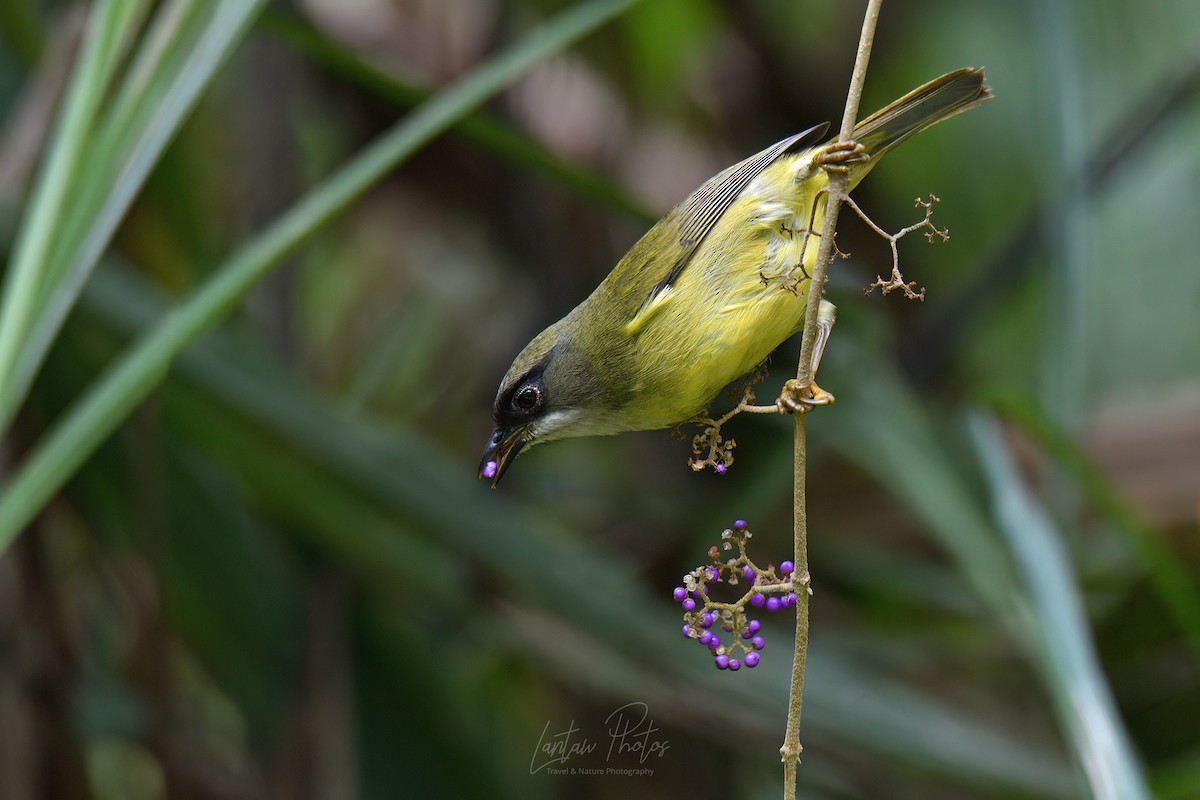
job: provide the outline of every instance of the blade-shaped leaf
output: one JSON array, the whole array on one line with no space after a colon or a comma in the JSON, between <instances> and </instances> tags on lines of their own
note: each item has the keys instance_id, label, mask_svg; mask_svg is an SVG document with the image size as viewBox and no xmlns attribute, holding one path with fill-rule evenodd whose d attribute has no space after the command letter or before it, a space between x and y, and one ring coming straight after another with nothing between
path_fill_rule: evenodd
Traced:
<instances>
[{"instance_id":1,"label":"blade-shaped leaf","mask_svg":"<svg viewBox=\"0 0 1200 800\"><path fill-rule=\"evenodd\" d=\"M78 167L83 160L96 115L109 84L120 53L121 44L128 39L137 21L138 0L101 0L93 11L85 40L63 103L63 111L44 161L44 167L34 187L27 215L18 232L12 260L7 271L3 301L0 307L0 392L12 383L14 370L29 326L37 315L36 301L46 276L46 260L54 241L58 223ZM0 433L7 427L0 421Z\"/></svg>"},{"instance_id":2,"label":"blade-shaped leaf","mask_svg":"<svg viewBox=\"0 0 1200 800\"><path fill-rule=\"evenodd\" d=\"M1028 598L1025 617L1036 644L1039 665L1062 723L1096 800L1136 800L1150 795L1093 648L1088 622L1067 555L1052 521L1022 483L995 420L979 412L970 421L976 452L988 479L998 527L1002 530L1023 578Z\"/></svg>"},{"instance_id":3,"label":"blade-shaped leaf","mask_svg":"<svg viewBox=\"0 0 1200 800\"><path fill-rule=\"evenodd\" d=\"M186 2L162 9L155 31L143 43L139 59L128 76L112 113L104 121L88 159L88 169L80 175L63 228L50 255L36 305L41 310L32 321L10 379L0 386L0 428L14 414L79 293L150 171L217 70L244 35L264 0L231 0L216 6Z\"/></svg>"},{"instance_id":4,"label":"blade-shaped leaf","mask_svg":"<svg viewBox=\"0 0 1200 800\"><path fill-rule=\"evenodd\" d=\"M230 312L240 298L276 264L352 203L387 172L539 62L631 7L637 0L600 0L571 8L425 104L387 132L226 261L206 284L182 302L162 323L143 337L111 368L19 468L0 499L0 552L4 549L70 475L161 380L174 357Z\"/></svg>"}]
</instances>

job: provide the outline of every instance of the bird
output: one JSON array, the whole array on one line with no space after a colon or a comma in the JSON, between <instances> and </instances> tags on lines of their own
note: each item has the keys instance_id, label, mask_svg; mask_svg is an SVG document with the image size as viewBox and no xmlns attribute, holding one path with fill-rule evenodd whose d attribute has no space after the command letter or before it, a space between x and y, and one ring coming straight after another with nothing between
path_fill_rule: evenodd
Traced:
<instances>
[{"instance_id":1,"label":"bird","mask_svg":"<svg viewBox=\"0 0 1200 800\"><path fill-rule=\"evenodd\" d=\"M483 451L478 474L495 488L519 452L539 443L565 438L675 427L701 415L723 388L759 366L778 345L803 328L809 281L793 277L811 275L818 247L807 232L820 230L825 204L817 202L832 170L844 172L852 189L885 153L910 137L946 119L990 101L993 95L981 68L963 68L930 81L856 124L851 141L826 140L827 122L792 135L712 177L650 228L585 300L532 339L518 354L500 383L493 407L494 426ZM814 385L783 393L780 409L798 411L832 401L832 395ZM834 305L822 299L818 319L817 362L835 318Z\"/></svg>"}]
</instances>

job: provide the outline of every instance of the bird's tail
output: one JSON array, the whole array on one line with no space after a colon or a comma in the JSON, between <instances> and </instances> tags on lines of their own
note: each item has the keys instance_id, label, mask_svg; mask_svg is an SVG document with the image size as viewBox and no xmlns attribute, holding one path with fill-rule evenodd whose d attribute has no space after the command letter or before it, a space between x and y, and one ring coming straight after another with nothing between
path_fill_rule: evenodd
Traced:
<instances>
[{"instance_id":1,"label":"bird's tail","mask_svg":"<svg viewBox=\"0 0 1200 800\"><path fill-rule=\"evenodd\" d=\"M854 139L863 145L874 161L904 140L946 119L990 101L993 95L986 81L983 68L964 68L944 75L918 88L859 122L854 129Z\"/></svg>"}]
</instances>

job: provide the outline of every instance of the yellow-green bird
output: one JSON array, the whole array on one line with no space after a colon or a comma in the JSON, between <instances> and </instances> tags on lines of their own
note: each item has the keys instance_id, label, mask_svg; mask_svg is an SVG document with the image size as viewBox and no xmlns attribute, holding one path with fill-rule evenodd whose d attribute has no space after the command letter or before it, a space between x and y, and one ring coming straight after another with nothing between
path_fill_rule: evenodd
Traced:
<instances>
[{"instance_id":1,"label":"yellow-green bird","mask_svg":"<svg viewBox=\"0 0 1200 800\"><path fill-rule=\"evenodd\" d=\"M857 146L825 141L827 122L783 140L710 179L647 231L586 300L534 338L518 355L500 384L494 407L494 429L483 452L479 475L496 485L521 448L553 439L672 427L701 415L721 389L758 366L778 345L803 327L808 281L801 281L794 292L784 291L772 277L795 274L801 267L810 275L818 247L803 231L822 227L824 203L813 205L828 181L827 168L847 168L850 188L858 183L882 155L913 134L992 99L982 69L962 69L933 80L858 123L853 133ZM820 321L825 335L833 321L833 305L823 301ZM827 403L832 397L818 391L800 402Z\"/></svg>"}]
</instances>

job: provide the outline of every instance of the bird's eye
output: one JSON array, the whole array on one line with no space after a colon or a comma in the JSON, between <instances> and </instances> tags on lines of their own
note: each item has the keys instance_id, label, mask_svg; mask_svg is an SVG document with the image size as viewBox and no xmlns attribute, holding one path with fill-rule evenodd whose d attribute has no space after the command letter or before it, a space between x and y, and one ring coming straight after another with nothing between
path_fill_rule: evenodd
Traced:
<instances>
[{"instance_id":1,"label":"bird's eye","mask_svg":"<svg viewBox=\"0 0 1200 800\"><path fill-rule=\"evenodd\" d=\"M526 413L532 412L540 404L541 398L541 394L538 388L534 386L527 386L520 391L515 396L513 402L516 408Z\"/></svg>"}]
</instances>

